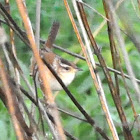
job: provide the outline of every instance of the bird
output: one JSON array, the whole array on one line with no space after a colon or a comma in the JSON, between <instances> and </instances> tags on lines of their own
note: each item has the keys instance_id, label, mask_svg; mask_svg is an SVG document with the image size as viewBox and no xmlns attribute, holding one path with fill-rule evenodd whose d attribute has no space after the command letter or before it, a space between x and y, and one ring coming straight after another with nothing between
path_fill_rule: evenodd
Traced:
<instances>
[{"instance_id":1,"label":"bird","mask_svg":"<svg viewBox=\"0 0 140 140\"><path fill-rule=\"evenodd\" d=\"M47 52L43 50L44 51L40 50L42 51L41 54L41 58L49 64L61 79L66 86L70 85L74 79L77 72L83 70L79 68L72 62L68 61L65 59L64 59L57 55L52 52ZM46 75L51 89L53 91L59 91L63 89L62 87L55 77L51 72L50 70L49 70ZM37 66L34 66L34 74L32 74L36 77L35 78L39 84L39 85L43 86L43 84L40 78L39 73ZM45 71L47 71L47 66L45 66Z\"/></svg>"},{"instance_id":2,"label":"bird","mask_svg":"<svg viewBox=\"0 0 140 140\"><path fill-rule=\"evenodd\" d=\"M56 37L57 31L58 33L59 24L58 22L54 22L52 26L51 31L50 31L48 39L45 44L45 47L39 50L41 59L48 63L61 79L66 86L70 85L74 79L78 71L82 71L82 69L77 67L74 63L67 60L59 56L53 52L51 51L54 41ZM49 75L46 75L50 86L51 90L55 92L55 91L59 91L63 89L62 87L55 77L51 72L49 69L48 73L46 72ZM36 64L35 59L32 59L31 66L31 75L34 76L37 82L42 88L43 84L40 78L38 69ZM45 69L47 72L47 66L45 66ZM45 65L45 63L43 64Z\"/></svg>"}]
</instances>

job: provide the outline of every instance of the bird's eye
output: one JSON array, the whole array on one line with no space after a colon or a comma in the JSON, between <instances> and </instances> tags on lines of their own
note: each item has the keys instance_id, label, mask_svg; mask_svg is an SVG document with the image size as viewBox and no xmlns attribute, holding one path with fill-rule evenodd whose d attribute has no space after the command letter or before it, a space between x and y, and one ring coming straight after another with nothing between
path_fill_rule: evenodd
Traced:
<instances>
[{"instance_id":1,"label":"bird's eye","mask_svg":"<svg viewBox=\"0 0 140 140\"><path fill-rule=\"evenodd\" d=\"M65 67L65 70L69 70L70 68L69 67Z\"/></svg>"}]
</instances>

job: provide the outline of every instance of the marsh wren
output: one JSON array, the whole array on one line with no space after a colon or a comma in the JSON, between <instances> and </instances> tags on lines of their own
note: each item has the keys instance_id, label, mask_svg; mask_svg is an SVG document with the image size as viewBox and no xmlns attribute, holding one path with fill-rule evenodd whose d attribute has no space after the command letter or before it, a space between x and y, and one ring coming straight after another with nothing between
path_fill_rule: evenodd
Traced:
<instances>
[{"instance_id":1,"label":"marsh wren","mask_svg":"<svg viewBox=\"0 0 140 140\"><path fill-rule=\"evenodd\" d=\"M45 44L45 48L40 50L40 54L41 58L47 62L49 64L50 64L53 69L58 75L66 86L68 86L74 79L77 72L82 69L77 67L74 63L68 61L60 57L54 53L50 50L52 48L54 40L55 40L57 32L58 32L59 24L56 22L54 22L51 29L50 34L46 43ZM63 89L62 87L52 73L49 71L48 75L46 75L48 79L50 87L52 91L58 91ZM35 70L34 75L39 82L41 86L42 84L42 82L39 77L39 73L36 66L35 67L35 62L33 62L34 60L32 62L32 71L33 69ZM47 70L47 66L45 66L46 72Z\"/></svg>"}]
</instances>

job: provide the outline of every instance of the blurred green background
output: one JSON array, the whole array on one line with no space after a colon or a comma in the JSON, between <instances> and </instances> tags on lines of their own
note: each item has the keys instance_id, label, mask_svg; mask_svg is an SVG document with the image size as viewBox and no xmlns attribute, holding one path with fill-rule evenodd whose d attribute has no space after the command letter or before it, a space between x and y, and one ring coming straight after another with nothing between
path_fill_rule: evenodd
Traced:
<instances>
[{"instance_id":1,"label":"blurred green background","mask_svg":"<svg viewBox=\"0 0 140 140\"><path fill-rule=\"evenodd\" d=\"M41 17L41 38L45 40L47 39L49 31L54 20L60 22L60 29L57 36L55 43L56 44L75 53L80 53L81 49L73 29L62 0L42 0ZM72 84L68 87L78 101L82 106L92 117L96 122L96 124L102 128L110 138L111 135L103 112L101 108L100 102L92 81L88 67L85 61L79 59L77 65L84 70L78 73L76 78ZM102 138L90 125L86 123L73 118L65 114L61 113L61 118L64 128L73 135L81 140L102 140ZM14 140L16 139L12 125L7 111L2 102L0 100L0 140ZM32 84L32 80L29 75L29 70L30 60L32 53L29 47L27 46L15 35L15 41L17 52L18 57L20 61L21 66L27 77ZM112 117L117 129L120 139L123 140L124 138L123 136L121 124L115 107L104 75L101 69L102 68L98 68L99 73L104 89L108 104ZM101 52L108 66L112 67L112 60L110 52L108 36L107 29L106 24L95 38L98 45L102 48ZM135 73L137 78L140 78L140 67L139 62L140 58L137 50L133 44L127 36L123 34L126 45L127 50ZM84 118L77 109L69 98L63 90L56 96L56 101L59 107L66 110L71 112L83 118ZM130 107L129 101L121 78L120 79L120 94L122 101L123 106L129 123L131 128L134 119L132 111ZM97 30L104 19L89 8L85 7L85 8L89 23L93 33ZM131 1L124 1L124 7L129 10L128 12L130 20L133 22L133 30L139 34L140 28L139 26L140 20L137 16L132 5ZM10 0L11 10L11 14L14 19L19 26L24 29L22 21L20 16L18 10L15 0ZM33 29L35 29L35 14L36 0L26 0L29 16L32 23ZM85 2L98 11L103 15L105 15L103 6L102 1L94 0L85 0ZM130 80L127 80L127 83L130 90L131 96L135 106L137 112L139 113L140 109L139 105L136 98L135 93ZM71 56L65 53L58 50L54 49L55 53L66 59L70 61L77 61L77 58ZM139 139L138 133L138 129L134 126L132 133L135 139L135 140ZM140 15L137 5L136 0L134 2L136 8L136 12ZM77 22L76 16L74 12L70 1L69 3L73 12L74 17ZM126 72L125 64L122 58L122 66L125 72ZM121 28L123 28L123 23L119 22ZM8 28L5 24L4 26L8 33ZM111 73L113 80L114 78L113 72ZM97 60L96 56L93 57ZM0 0L3 4L3 0ZM23 82L22 80L23 85L25 85Z\"/></svg>"}]
</instances>

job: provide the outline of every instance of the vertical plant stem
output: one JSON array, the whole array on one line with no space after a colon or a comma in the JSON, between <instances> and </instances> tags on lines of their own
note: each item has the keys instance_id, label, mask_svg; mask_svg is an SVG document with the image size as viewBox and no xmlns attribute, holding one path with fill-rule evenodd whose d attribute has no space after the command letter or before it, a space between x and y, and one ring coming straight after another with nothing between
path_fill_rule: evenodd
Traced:
<instances>
[{"instance_id":1,"label":"vertical plant stem","mask_svg":"<svg viewBox=\"0 0 140 140\"><path fill-rule=\"evenodd\" d=\"M106 1L108 0L104 0L104 1L108 7L109 9L110 14L112 17L112 22L113 30L116 36L116 38L118 42L120 48L123 54L124 60L125 61L127 70L132 80L132 83L136 92L137 97L140 104L140 92L139 87L137 83L134 79L135 79L135 74L134 76L133 70L131 66L130 60L129 59L128 54L125 48L125 44L121 34L120 29L117 22L116 18L116 14L113 6L111 1L110 0Z\"/></svg>"},{"instance_id":2,"label":"vertical plant stem","mask_svg":"<svg viewBox=\"0 0 140 140\"><path fill-rule=\"evenodd\" d=\"M107 121L112 134L114 140L118 140L119 139L118 136L116 129L111 117L108 107L104 93L104 92L101 82L99 75L96 72L96 67L94 59L92 53L88 39L86 31L82 22L82 20L80 16L80 13L78 12L78 8L75 0L72 0L75 11L79 22L80 26L82 30L83 35L86 45L87 52L86 52L88 56L89 60L89 64L92 69L91 70L92 76L96 89L97 92L99 96L103 110L106 116Z\"/></svg>"},{"instance_id":3,"label":"vertical plant stem","mask_svg":"<svg viewBox=\"0 0 140 140\"><path fill-rule=\"evenodd\" d=\"M137 0L139 9L140 11L140 0Z\"/></svg>"},{"instance_id":4,"label":"vertical plant stem","mask_svg":"<svg viewBox=\"0 0 140 140\"><path fill-rule=\"evenodd\" d=\"M115 41L114 40L113 31L111 27L111 18L108 13L107 10L107 8L104 2L103 5L104 3L104 7L106 15L106 16L109 20L108 22L107 20L108 32L109 40L110 44L110 48L112 57L113 64L113 68L118 70L118 63L119 59L118 56L119 58L118 54L119 55L117 50L116 49ZM119 88L118 75L115 73L114 72L116 86L115 87L116 92L118 95L118 97L120 92Z\"/></svg>"},{"instance_id":5,"label":"vertical plant stem","mask_svg":"<svg viewBox=\"0 0 140 140\"><path fill-rule=\"evenodd\" d=\"M16 113L16 111L14 105L12 94L9 84L8 85L8 80L6 75L3 63L0 57L0 76L3 84L3 88L4 88L7 100L8 108L10 114L12 119L13 124L15 129L16 135L19 140L25 140L25 137L23 133L20 125L15 115Z\"/></svg>"},{"instance_id":6,"label":"vertical plant stem","mask_svg":"<svg viewBox=\"0 0 140 140\"><path fill-rule=\"evenodd\" d=\"M13 28L8 29L10 30L10 42L11 46L12 50L11 48L11 54L12 52L14 56L17 60L16 50L15 46L14 33L12 29ZM17 87L18 91L19 89L19 94L20 92L20 90L18 86L20 83L20 75L18 70L17 67L14 67L15 80L17 84L16 83ZM10 7L9 0L5 0L5 4L6 4L8 10L7 11L9 14L10 16ZM21 105L19 101L19 104L22 114L24 114L24 112L22 104Z\"/></svg>"},{"instance_id":7,"label":"vertical plant stem","mask_svg":"<svg viewBox=\"0 0 140 140\"><path fill-rule=\"evenodd\" d=\"M56 123L56 128L58 135L58 139L65 140L66 138L64 134L64 132L60 121L58 112L54 100L49 84L48 80L46 75L48 74L48 68L47 71L45 71L43 62L42 61L40 57L39 52L35 43L35 41L31 25L31 23L28 16L26 7L25 3L21 0L16 0L18 7L20 13L23 20L24 24L27 34L30 44L34 54L34 56L36 60L38 67L41 79L43 81L44 89L44 94L47 102L51 107L52 105L51 111L54 117L55 125Z\"/></svg>"},{"instance_id":8,"label":"vertical plant stem","mask_svg":"<svg viewBox=\"0 0 140 140\"><path fill-rule=\"evenodd\" d=\"M105 62L100 52L93 36L88 23L84 9L82 4L81 1L82 0L79 0L80 2L77 2L80 13L84 26L86 30L86 32L90 40L90 41L95 53L96 54L101 65L104 73L108 82L109 87L113 98L115 104L121 120L122 121L123 131L124 129L124 134L126 139L133 139L131 132L129 129L129 126L127 122L125 114L122 107L120 99L115 90L115 88L110 74L108 70Z\"/></svg>"},{"instance_id":9,"label":"vertical plant stem","mask_svg":"<svg viewBox=\"0 0 140 140\"><path fill-rule=\"evenodd\" d=\"M99 84L98 81L99 79L97 81L97 77L100 78L96 75L95 76L95 71L93 71L97 69L96 68L95 63L92 57L92 55L89 56L91 57L89 57L85 47L83 43L80 35L74 20L72 15L68 4L66 0L64 0L64 3L67 10L68 14L73 26L75 32L77 36L79 42L81 46L86 59L88 65L93 79L95 84L96 89L101 101L102 105L102 107L106 115L106 117L108 121L108 123L110 127L111 131L113 135L114 138L115 136L117 140L118 139L117 136L118 138L116 131L112 120L108 109L106 101L103 90L101 85L101 81ZM89 59L92 59L92 65L90 62L91 60ZM87 42L88 47L89 46L89 42ZM91 50L90 53L91 55Z\"/></svg>"},{"instance_id":10,"label":"vertical plant stem","mask_svg":"<svg viewBox=\"0 0 140 140\"><path fill-rule=\"evenodd\" d=\"M87 113L78 102L71 93L60 78L57 74L48 63L44 60L43 61L45 64L49 69L61 85L65 91L68 95L79 110L85 117L90 125L94 127L97 132L99 132L104 139L109 140L109 139L104 132L100 127L96 126L95 122Z\"/></svg>"},{"instance_id":11,"label":"vertical plant stem","mask_svg":"<svg viewBox=\"0 0 140 140\"><path fill-rule=\"evenodd\" d=\"M119 70L120 68L122 79L123 77L124 86L126 90L127 96L128 94L129 101L131 105L132 110L134 115L134 117L136 120L138 125L139 131L140 133L140 126L138 120L136 119L138 115L135 109L133 102L131 98L127 84L125 79L123 70L121 66L121 61L118 48L117 48L115 44L113 31L112 20L111 16L109 14L108 9L105 3L103 2L104 7L106 14L107 18L109 19L109 23L107 20L108 30L109 38L111 50L113 62L114 68L115 69ZM116 83L117 87L116 85L116 91L118 94L119 96L119 88L118 90L119 85L118 81L118 77L116 73L114 73L115 75Z\"/></svg>"},{"instance_id":12,"label":"vertical plant stem","mask_svg":"<svg viewBox=\"0 0 140 140\"><path fill-rule=\"evenodd\" d=\"M41 0L37 0L36 3L36 22L35 20L36 26L35 39L37 48L38 48L39 51L40 47L40 23L41 9L41 5L42 1ZM41 120L41 123L44 136L45 135L44 124L42 116L40 109L41 108L38 108ZM34 83L35 90L36 94L36 99L38 105L38 95L37 88L36 84L35 79L33 79ZM35 107L33 103L32 104L31 111L33 117L35 113ZM31 59L34 59L33 55Z\"/></svg>"},{"instance_id":13,"label":"vertical plant stem","mask_svg":"<svg viewBox=\"0 0 140 140\"><path fill-rule=\"evenodd\" d=\"M36 43L38 50L40 47L40 18L41 14L40 16L41 12L41 0L37 0L36 3L36 30L35 37Z\"/></svg>"}]
</instances>

